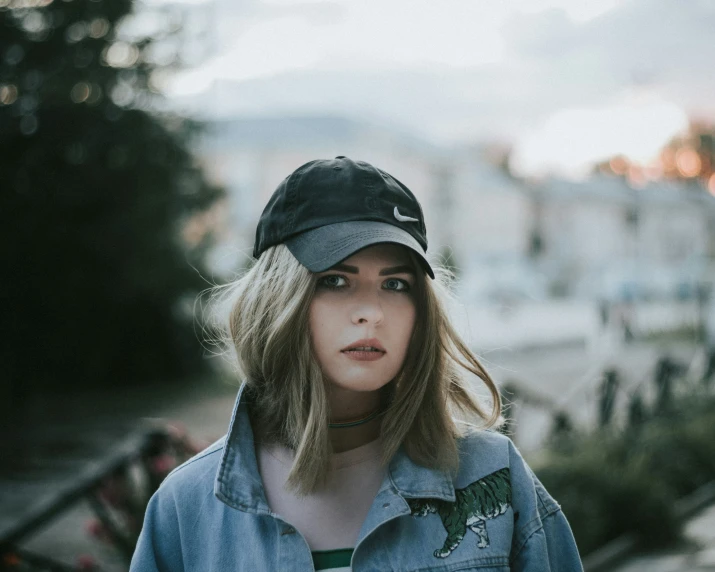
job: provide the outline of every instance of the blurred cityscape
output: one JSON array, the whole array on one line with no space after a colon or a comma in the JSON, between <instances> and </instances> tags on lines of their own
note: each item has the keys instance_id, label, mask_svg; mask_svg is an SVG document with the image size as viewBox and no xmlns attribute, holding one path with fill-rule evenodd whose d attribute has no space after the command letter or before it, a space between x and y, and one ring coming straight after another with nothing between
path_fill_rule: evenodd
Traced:
<instances>
[{"instance_id":1,"label":"blurred cityscape","mask_svg":"<svg viewBox=\"0 0 715 572\"><path fill-rule=\"evenodd\" d=\"M694 130L664 149L655 167L630 166L622 156L595 166L593 175L581 182L555 178L523 179L511 175L507 151L489 146L443 148L408 132L367 121L331 116L232 119L210 123L197 152L212 182L228 189L227 200L184 230L189 241L204 234L203 224L219 228L219 244L212 254L212 268L221 276L248 262L258 217L278 183L298 166L314 158L342 154L376 164L407 184L423 204L432 255L455 269L459 279L457 292L471 323L480 325L470 335L478 348L489 349L505 344L536 345L546 342L586 341L605 323L618 322L633 335L702 327L706 311L705 302L715 279L715 188L713 130Z\"/></svg>"},{"instance_id":2,"label":"blurred cityscape","mask_svg":"<svg viewBox=\"0 0 715 572\"><path fill-rule=\"evenodd\" d=\"M250 264L256 221L281 179L307 161L341 155L379 165L409 187L423 204L431 257L455 273L453 320L503 392L505 428L569 517L588 570L665 572L712 569L715 564L715 432L715 83L697 58L709 50L715 27L715 7L707 2L547 0L473 4L459 0L416 8L405 0L300 2L291 0L203 1L0 0L0 258L6 271L0 290L4 304L0 403L0 570L126 570L148 498L171 469L226 432L239 379L205 338L202 291L229 281Z\"/></svg>"}]
</instances>

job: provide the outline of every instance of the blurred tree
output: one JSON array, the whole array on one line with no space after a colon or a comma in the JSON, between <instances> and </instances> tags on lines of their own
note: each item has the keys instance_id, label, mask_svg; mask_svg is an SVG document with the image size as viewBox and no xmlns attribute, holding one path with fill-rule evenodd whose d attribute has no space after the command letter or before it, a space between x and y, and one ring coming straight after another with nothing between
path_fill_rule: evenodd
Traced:
<instances>
[{"instance_id":1,"label":"blurred tree","mask_svg":"<svg viewBox=\"0 0 715 572\"><path fill-rule=\"evenodd\" d=\"M657 158L647 165L641 164L622 155L615 155L593 166L593 172L621 177L639 187L649 179L663 179L694 183L699 182L699 186L694 184L689 188L700 191L706 190L715 195L715 126L712 122L692 119L687 132L674 137L662 147Z\"/></svg>"},{"instance_id":2,"label":"blurred tree","mask_svg":"<svg viewBox=\"0 0 715 572\"><path fill-rule=\"evenodd\" d=\"M224 191L209 185L190 152L190 140L198 125L163 111L159 86L166 73L182 65L180 22L175 13L151 16L138 24L132 18L133 0L0 0L0 259L5 267L0 285L3 333L1 350L0 402L7 395L18 397L29 389L72 384L134 383L150 379L165 379L199 371L203 362L188 306L203 286L204 254L213 241L209 225L198 224ZM144 30L141 35L130 35L131 23Z\"/></svg>"}]
</instances>

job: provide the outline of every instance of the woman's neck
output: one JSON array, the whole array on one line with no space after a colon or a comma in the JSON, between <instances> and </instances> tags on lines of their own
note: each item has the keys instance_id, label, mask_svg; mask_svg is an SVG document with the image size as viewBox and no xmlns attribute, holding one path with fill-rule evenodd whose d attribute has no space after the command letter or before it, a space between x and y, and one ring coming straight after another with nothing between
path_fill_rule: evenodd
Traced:
<instances>
[{"instance_id":1,"label":"woman's neck","mask_svg":"<svg viewBox=\"0 0 715 572\"><path fill-rule=\"evenodd\" d=\"M333 451L339 453L359 447L378 438L380 434L381 416L374 417L362 423L358 421L369 416L380 408L380 397L379 392L355 392L333 387L329 391L330 415L330 423L334 425L345 424L351 426L335 427L329 428L329 436ZM358 423L353 424L357 419Z\"/></svg>"},{"instance_id":2,"label":"woman's neck","mask_svg":"<svg viewBox=\"0 0 715 572\"><path fill-rule=\"evenodd\" d=\"M381 417L379 416L361 425L347 428L333 428L329 429L329 436L334 453L339 453L359 447L373 441L379 437L380 433Z\"/></svg>"}]
</instances>

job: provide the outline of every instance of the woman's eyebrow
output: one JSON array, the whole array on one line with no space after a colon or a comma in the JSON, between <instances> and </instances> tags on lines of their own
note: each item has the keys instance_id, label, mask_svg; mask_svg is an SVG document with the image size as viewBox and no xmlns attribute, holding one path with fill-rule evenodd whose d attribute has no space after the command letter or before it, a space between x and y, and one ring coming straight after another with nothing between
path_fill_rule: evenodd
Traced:
<instances>
[{"instance_id":1,"label":"woman's eyebrow","mask_svg":"<svg viewBox=\"0 0 715 572\"><path fill-rule=\"evenodd\" d=\"M398 266L383 268L379 273L380 276L403 273L413 275L415 274L414 269L409 265L400 265ZM330 269L352 274L359 274L359 267L343 264L337 264Z\"/></svg>"},{"instance_id":2,"label":"woman's eyebrow","mask_svg":"<svg viewBox=\"0 0 715 572\"><path fill-rule=\"evenodd\" d=\"M414 270L411 266L407 265L401 265L399 266L390 267L382 269L379 273L380 276L395 274L399 274L403 273L413 275L415 274Z\"/></svg>"},{"instance_id":3,"label":"woman's eyebrow","mask_svg":"<svg viewBox=\"0 0 715 572\"><path fill-rule=\"evenodd\" d=\"M353 266L342 264L337 264L330 269L333 270L337 270L352 274L359 274L359 268L355 266Z\"/></svg>"}]
</instances>

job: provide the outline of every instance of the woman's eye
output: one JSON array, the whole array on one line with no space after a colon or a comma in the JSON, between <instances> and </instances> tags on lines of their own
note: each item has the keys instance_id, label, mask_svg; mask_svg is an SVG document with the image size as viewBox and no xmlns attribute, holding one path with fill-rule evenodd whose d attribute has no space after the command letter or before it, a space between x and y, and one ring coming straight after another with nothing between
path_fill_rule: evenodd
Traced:
<instances>
[{"instance_id":1,"label":"woman's eye","mask_svg":"<svg viewBox=\"0 0 715 572\"><path fill-rule=\"evenodd\" d=\"M320 278L318 284L325 287L335 289L344 287L348 283L345 277L338 275L328 275Z\"/></svg>"},{"instance_id":2,"label":"woman's eye","mask_svg":"<svg viewBox=\"0 0 715 572\"><path fill-rule=\"evenodd\" d=\"M383 285L385 289L390 290L406 292L410 291L410 285L407 281L400 279L392 278L385 281Z\"/></svg>"}]
</instances>

